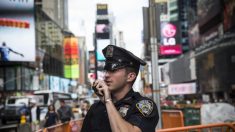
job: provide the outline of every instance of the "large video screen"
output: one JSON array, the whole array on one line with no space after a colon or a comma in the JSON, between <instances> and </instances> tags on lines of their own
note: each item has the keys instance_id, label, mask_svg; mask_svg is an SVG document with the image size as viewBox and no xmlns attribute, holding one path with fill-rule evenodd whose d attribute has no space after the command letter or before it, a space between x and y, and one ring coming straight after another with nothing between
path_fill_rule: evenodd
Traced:
<instances>
[{"instance_id":1,"label":"large video screen","mask_svg":"<svg viewBox=\"0 0 235 132\"><path fill-rule=\"evenodd\" d=\"M99 39L109 39L110 37L110 29L109 24L103 23L101 24L96 24L95 31L96 29L96 38Z\"/></svg>"},{"instance_id":2,"label":"large video screen","mask_svg":"<svg viewBox=\"0 0 235 132\"><path fill-rule=\"evenodd\" d=\"M96 27L96 33L108 33L109 31L109 25L105 24L97 24Z\"/></svg>"},{"instance_id":3,"label":"large video screen","mask_svg":"<svg viewBox=\"0 0 235 132\"><path fill-rule=\"evenodd\" d=\"M98 58L95 58L99 61L104 61L105 59L104 55L103 55L102 51L105 47L111 43L109 39L104 39L100 40L97 40L97 43L96 50L97 48L96 53L96 57Z\"/></svg>"},{"instance_id":4,"label":"large video screen","mask_svg":"<svg viewBox=\"0 0 235 132\"><path fill-rule=\"evenodd\" d=\"M180 36L180 32L178 27L178 23L176 22L162 22L161 25L161 37L160 44L161 42L160 49L160 54L161 56L174 55L178 55L182 53L182 49L181 44L179 40Z\"/></svg>"},{"instance_id":5,"label":"large video screen","mask_svg":"<svg viewBox=\"0 0 235 132\"><path fill-rule=\"evenodd\" d=\"M34 0L0 0L0 56L1 54L0 59L2 61L35 61L35 31L34 10Z\"/></svg>"}]
</instances>

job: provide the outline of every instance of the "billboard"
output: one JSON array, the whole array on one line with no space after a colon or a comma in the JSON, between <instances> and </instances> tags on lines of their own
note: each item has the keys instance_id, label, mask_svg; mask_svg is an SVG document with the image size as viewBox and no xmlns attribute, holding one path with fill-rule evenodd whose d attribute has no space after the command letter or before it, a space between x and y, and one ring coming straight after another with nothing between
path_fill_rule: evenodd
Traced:
<instances>
[{"instance_id":1,"label":"billboard","mask_svg":"<svg viewBox=\"0 0 235 132\"><path fill-rule=\"evenodd\" d=\"M96 37L98 39L109 39L110 37L110 28L109 21L107 20L98 20L96 23L95 27Z\"/></svg>"},{"instance_id":2,"label":"billboard","mask_svg":"<svg viewBox=\"0 0 235 132\"><path fill-rule=\"evenodd\" d=\"M35 61L35 30L34 9L34 0L1 0L0 3L0 37L0 60L3 61Z\"/></svg>"},{"instance_id":3,"label":"billboard","mask_svg":"<svg viewBox=\"0 0 235 132\"><path fill-rule=\"evenodd\" d=\"M106 4L97 4L97 15L107 15L108 13L108 5Z\"/></svg>"},{"instance_id":4,"label":"billboard","mask_svg":"<svg viewBox=\"0 0 235 132\"><path fill-rule=\"evenodd\" d=\"M109 25L107 24L96 24L96 33L109 33Z\"/></svg>"},{"instance_id":5,"label":"billboard","mask_svg":"<svg viewBox=\"0 0 235 132\"><path fill-rule=\"evenodd\" d=\"M110 37L110 33L109 35L110 29L109 21L108 10L108 5L106 4L97 4L97 17L95 29L96 37L98 39L109 39Z\"/></svg>"},{"instance_id":6,"label":"billboard","mask_svg":"<svg viewBox=\"0 0 235 132\"><path fill-rule=\"evenodd\" d=\"M102 79L104 75L103 70L105 63L105 58L102 52L102 51L105 47L111 43L109 39L99 39L101 40L97 40L96 51L97 68L97 77L98 79Z\"/></svg>"},{"instance_id":7,"label":"billboard","mask_svg":"<svg viewBox=\"0 0 235 132\"><path fill-rule=\"evenodd\" d=\"M180 54L182 53L182 49L181 45L166 46L160 45L160 54L163 55L172 55L175 54L173 55L177 54L175 55Z\"/></svg>"},{"instance_id":8,"label":"billboard","mask_svg":"<svg viewBox=\"0 0 235 132\"><path fill-rule=\"evenodd\" d=\"M179 42L179 34L180 34L178 29L177 28L177 23L169 22L162 22L161 25L161 40L160 51L160 55L178 55L182 53L182 48Z\"/></svg>"},{"instance_id":9,"label":"billboard","mask_svg":"<svg viewBox=\"0 0 235 132\"><path fill-rule=\"evenodd\" d=\"M104 39L100 40L97 40L96 53L96 59L99 61L104 61L105 59L104 55L103 55L102 51L106 46L110 44L110 40L108 39Z\"/></svg>"},{"instance_id":10,"label":"billboard","mask_svg":"<svg viewBox=\"0 0 235 132\"><path fill-rule=\"evenodd\" d=\"M64 39L64 74L65 78L70 78L72 79L79 78L79 56L78 43L78 39L75 37L67 37L65 38Z\"/></svg>"},{"instance_id":11,"label":"billboard","mask_svg":"<svg viewBox=\"0 0 235 132\"><path fill-rule=\"evenodd\" d=\"M95 70L95 63L96 59L95 56L95 52L93 51L89 51L89 55L88 53L89 57L89 72L94 72Z\"/></svg>"},{"instance_id":12,"label":"billboard","mask_svg":"<svg viewBox=\"0 0 235 132\"><path fill-rule=\"evenodd\" d=\"M196 92L196 83L192 82L194 83L188 83L174 84L170 84L168 87L168 94L171 95L175 95L190 94L195 94Z\"/></svg>"},{"instance_id":13,"label":"billboard","mask_svg":"<svg viewBox=\"0 0 235 132\"><path fill-rule=\"evenodd\" d=\"M49 79L50 84L49 82L50 85L50 90L55 91L60 91L60 78L56 76L50 76Z\"/></svg>"},{"instance_id":14,"label":"billboard","mask_svg":"<svg viewBox=\"0 0 235 132\"><path fill-rule=\"evenodd\" d=\"M63 92L68 93L69 86L70 84L70 80L68 79L60 78L60 91Z\"/></svg>"}]
</instances>

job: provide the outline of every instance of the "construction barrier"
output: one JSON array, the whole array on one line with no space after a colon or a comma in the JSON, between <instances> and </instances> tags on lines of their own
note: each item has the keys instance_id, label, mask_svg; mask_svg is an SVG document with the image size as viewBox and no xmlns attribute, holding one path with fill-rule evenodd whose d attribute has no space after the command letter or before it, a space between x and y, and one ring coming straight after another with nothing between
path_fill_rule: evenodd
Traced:
<instances>
[{"instance_id":1,"label":"construction barrier","mask_svg":"<svg viewBox=\"0 0 235 132\"><path fill-rule=\"evenodd\" d=\"M182 127L184 126L184 121L183 112L180 110L162 110L162 121L163 127L162 127L163 129L167 128Z\"/></svg>"},{"instance_id":2,"label":"construction barrier","mask_svg":"<svg viewBox=\"0 0 235 132\"><path fill-rule=\"evenodd\" d=\"M69 122L58 124L47 128L41 129L38 131L36 132L80 132L81 130L82 125L83 121L83 119L79 119L77 120L73 120Z\"/></svg>"},{"instance_id":3,"label":"construction barrier","mask_svg":"<svg viewBox=\"0 0 235 132\"><path fill-rule=\"evenodd\" d=\"M216 124L200 125L190 126L182 127L172 128L164 129L160 129L155 132L235 132L235 125L234 125L235 123L218 123L220 124Z\"/></svg>"}]
</instances>

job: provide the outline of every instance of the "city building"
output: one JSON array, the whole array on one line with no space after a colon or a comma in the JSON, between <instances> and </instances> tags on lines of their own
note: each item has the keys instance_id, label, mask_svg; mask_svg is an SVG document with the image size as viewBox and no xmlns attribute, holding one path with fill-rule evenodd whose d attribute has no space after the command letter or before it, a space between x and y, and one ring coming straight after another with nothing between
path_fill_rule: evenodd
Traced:
<instances>
[{"instance_id":1,"label":"city building","mask_svg":"<svg viewBox=\"0 0 235 132\"><path fill-rule=\"evenodd\" d=\"M1 21L13 21L14 18L14 23L25 22L27 25L28 18L24 15L31 16L29 26L21 27L12 27L15 25L4 25L0 27L5 30L12 30L12 40L5 40L7 44L13 40L18 42L23 41L27 38L31 43L29 44L34 46L29 49L23 48L21 53L17 50L14 52L16 57L11 60L7 61L0 60L0 97L4 100L6 96L19 95L23 95L32 94L36 90L48 90L66 92L72 91L71 88L75 88L81 85L85 87L86 79L86 54L86 45L84 37L77 37L79 50L79 56L78 60L74 61L81 67L76 71L80 71L80 76L76 78L65 78L65 72L64 65L66 62L64 55L64 39L67 37L74 37L73 33L68 30L68 0L54 0L50 1L46 0L29 0L27 1L1 1L11 5L17 4L18 6L22 6L23 9L12 8L10 7L0 11L1 12L5 12L9 10L16 13L12 15L5 16L0 14ZM21 50L17 45L14 45L10 48ZM21 34L17 36L13 34L19 30L20 29ZM14 16L15 15L22 16L22 20L18 20L19 17L15 18ZM22 48L25 43L20 43ZM17 37L22 35L25 36L21 38ZM28 30L32 31L29 35ZM12 19L8 19L9 16ZM29 55L27 54L32 53Z\"/></svg>"}]
</instances>

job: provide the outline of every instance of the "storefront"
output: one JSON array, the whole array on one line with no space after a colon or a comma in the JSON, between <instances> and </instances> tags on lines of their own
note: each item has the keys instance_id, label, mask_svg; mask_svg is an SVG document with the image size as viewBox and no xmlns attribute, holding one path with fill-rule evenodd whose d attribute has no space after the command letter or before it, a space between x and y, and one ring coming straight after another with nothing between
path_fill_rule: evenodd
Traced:
<instances>
[{"instance_id":1,"label":"storefront","mask_svg":"<svg viewBox=\"0 0 235 132\"><path fill-rule=\"evenodd\" d=\"M230 45L228 46L225 45L220 47L203 54L197 56L196 58L198 83L201 93L215 93L214 97L213 98L217 100L221 98L225 100L227 95L229 99L230 98L233 97L230 93L234 93L235 87L234 89L235 81L235 45ZM231 43L232 44L232 40Z\"/></svg>"}]
</instances>

